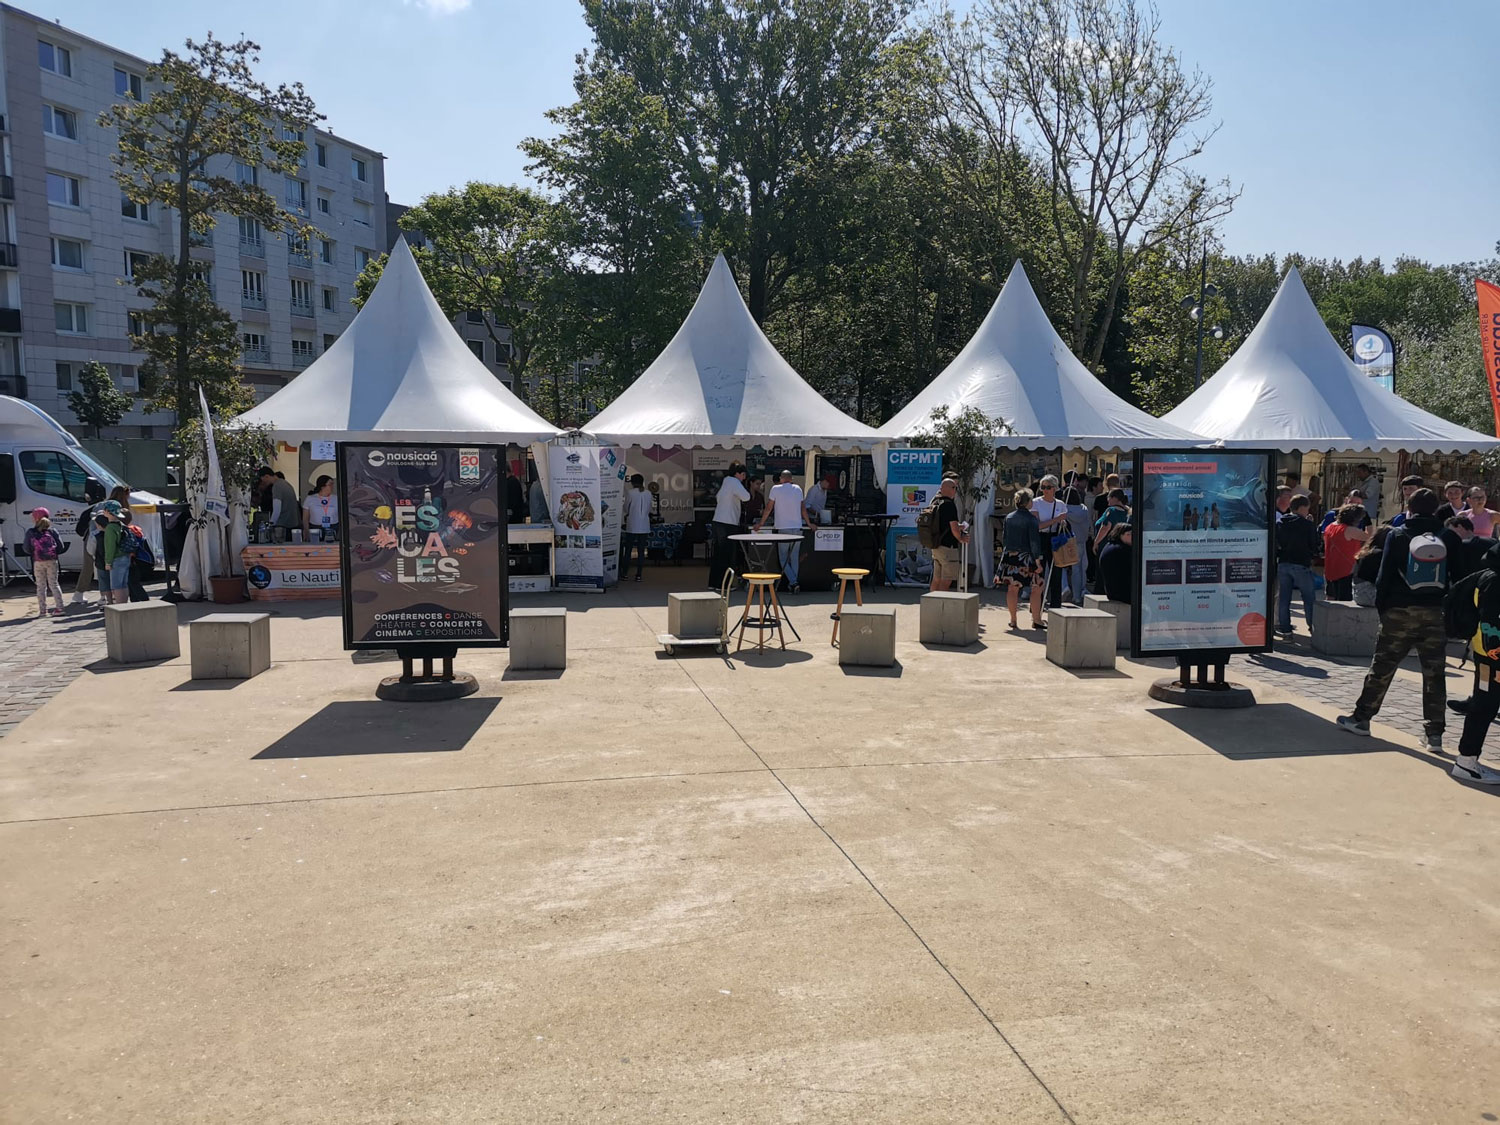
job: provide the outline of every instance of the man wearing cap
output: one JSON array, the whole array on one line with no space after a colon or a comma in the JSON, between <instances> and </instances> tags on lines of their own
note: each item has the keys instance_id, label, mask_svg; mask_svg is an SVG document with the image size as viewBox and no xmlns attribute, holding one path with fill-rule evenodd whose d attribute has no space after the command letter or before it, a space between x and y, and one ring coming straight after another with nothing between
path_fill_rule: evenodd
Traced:
<instances>
[{"instance_id":1,"label":"man wearing cap","mask_svg":"<svg viewBox=\"0 0 1500 1125\"><path fill-rule=\"evenodd\" d=\"M715 510L711 526L712 536L708 587L717 591L733 558L730 536L739 532L740 528L742 504L751 498L745 483L747 472L745 464L735 462L730 465L717 493Z\"/></svg>"},{"instance_id":2,"label":"man wearing cap","mask_svg":"<svg viewBox=\"0 0 1500 1125\"><path fill-rule=\"evenodd\" d=\"M258 469L258 483L261 490L269 489L271 501L270 521L272 526L290 530L300 526L300 506L295 490L292 485L283 478L278 476L269 466L263 466ZM290 539L289 533L286 538Z\"/></svg>"},{"instance_id":3,"label":"man wearing cap","mask_svg":"<svg viewBox=\"0 0 1500 1125\"><path fill-rule=\"evenodd\" d=\"M768 519L774 518L774 529L779 533L798 535L798 540L778 543L778 553L781 561L784 585L793 592L800 592L799 569L803 528L810 527L803 490L792 479L793 475L790 469L782 469L778 483L770 490L766 512L762 516L756 530L761 530Z\"/></svg>"}]
</instances>

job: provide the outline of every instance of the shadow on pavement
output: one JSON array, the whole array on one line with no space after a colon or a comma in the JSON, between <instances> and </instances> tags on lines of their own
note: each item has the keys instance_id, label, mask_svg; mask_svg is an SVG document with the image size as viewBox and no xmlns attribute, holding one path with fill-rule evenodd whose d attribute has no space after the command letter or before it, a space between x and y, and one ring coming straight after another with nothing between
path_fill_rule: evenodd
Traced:
<instances>
[{"instance_id":1,"label":"shadow on pavement","mask_svg":"<svg viewBox=\"0 0 1500 1125\"><path fill-rule=\"evenodd\" d=\"M96 674L107 674L159 667L183 659L179 656L175 657L130 663L117 663L107 657L96 660L82 666L82 670Z\"/></svg>"},{"instance_id":2,"label":"shadow on pavement","mask_svg":"<svg viewBox=\"0 0 1500 1125\"><path fill-rule=\"evenodd\" d=\"M254 760L408 753L450 752L463 750L500 702L499 697L474 697L444 702L409 704L373 700L337 702L330 704L254 756Z\"/></svg>"},{"instance_id":3,"label":"shadow on pavement","mask_svg":"<svg viewBox=\"0 0 1500 1125\"><path fill-rule=\"evenodd\" d=\"M844 675L854 677L891 678L900 678L903 673L903 666L898 658L892 666L888 667L857 665L840 665L840 670Z\"/></svg>"}]
</instances>

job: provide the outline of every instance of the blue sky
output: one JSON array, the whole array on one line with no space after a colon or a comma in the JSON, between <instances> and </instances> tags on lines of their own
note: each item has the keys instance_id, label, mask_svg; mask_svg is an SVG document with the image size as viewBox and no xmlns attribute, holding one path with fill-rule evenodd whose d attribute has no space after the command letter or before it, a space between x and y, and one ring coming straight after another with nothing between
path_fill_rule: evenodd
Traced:
<instances>
[{"instance_id":1,"label":"blue sky","mask_svg":"<svg viewBox=\"0 0 1500 1125\"><path fill-rule=\"evenodd\" d=\"M1414 255L1444 262L1491 256L1500 233L1500 75L1493 58L1500 35L1500 0L1159 0L1164 39L1215 80L1215 116L1223 125L1198 165L1209 176L1228 176L1244 193L1224 229L1228 248L1236 253L1292 250L1337 257ZM575 53L587 46L587 32L574 0L263 0L253 5L192 0L121 4L114 0L33 0L18 6L149 58L209 29L224 39L245 33L263 45L263 76L272 81L302 80L335 131L386 154L387 191L399 203L472 179L516 182L525 176L518 141L545 131L544 110L571 100Z\"/></svg>"}]
</instances>

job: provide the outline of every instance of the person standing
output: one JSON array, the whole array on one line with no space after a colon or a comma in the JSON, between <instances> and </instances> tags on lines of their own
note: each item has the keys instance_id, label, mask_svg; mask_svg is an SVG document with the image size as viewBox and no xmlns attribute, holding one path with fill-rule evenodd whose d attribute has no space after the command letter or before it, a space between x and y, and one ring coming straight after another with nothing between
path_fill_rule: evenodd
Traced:
<instances>
[{"instance_id":1,"label":"person standing","mask_svg":"<svg viewBox=\"0 0 1500 1125\"><path fill-rule=\"evenodd\" d=\"M300 510L295 489L284 478L277 476L269 466L261 466L257 474L260 487L268 494L270 502L270 522L272 527L284 529L285 539L290 540L290 531L300 525Z\"/></svg>"},{"instance_id":2,"label":"person standing","mask_svg":"<svg viewBox=\"0 0 1500 1125\"><path fill-rule=\"evenodd\" d=\"M49 508L37 507L32 510L33 526L25 531L22 550L32 559L32 573L38 600L38 617L48 614L46 602L48 591L53 594L55 606L51 615L58 616L64 613L63 595L59 579L59 559L63 551L62 540L56 531L52 529Z\"/></svg>"},{"instance_id":3,"label":"person standing","mask_svg":"<svg viewBox=\"0 0 1500 1125\"><path fill-rule=\"evenodd\" d=\"M105 499L104 487L95 479L91 477L85 481L85 496L89 504L80 515L75 526L75 535L82 541L83 557L70 604L79 605L87 601L86 595L94 588L97 570L94 553L96 546L97 530L94 525L93 517L98 505ZM101 593L101 607L104 600Z\"/></svg>"},{"instance_id":4,"label":"person standing","mask_svg":"<svg viewBox=\"0 0 1500 1125\"><path fill-rule=\"evenodd\" d=\"M623 507L621 581L628 577L632 551L636 556L636 582L642 581L650 532L651 495L645 488L644 476L638 473L631 476Z\"/></svg>"},{"instance_id":5,"label":"person standing","mask_svg":"<svg viewBox=\"0 0 1500 1125\"><path fill-rule=\"evenodd\" d=\"M1308 628L1312 626L1316 589L1311 567L1319 545L1316 527L1307 516L1311 501L1303 494L1291 498L1289 510L1276 524L1277 572L1277 631L1284 636L1292 636L1291 604L1294 587L1301 595Z\"/></svg>"},{"instance_id":6,"label":"person standing","mask_svg":"<svg viewBox=\"0 0 1500 1125\"><path fill-rule=\"evenodd\" d=\"M948 591L951 583L962 577L962 568L960 546L970 541L968 532L959 521L957 503L957 478L944 476L939 488L935 522L937 529L937 544L932 550L932 576L929 591Z\"/></svg>"},{"instance_id":7,"label":"person standing","mask_svg":"<svg viewBox=\"0 0 1500 1125\"><path fill-rule=\"evenodd\" d=\"M1487 491L1483 486L1475 485L1468 490L1466 508L1462 510L1462 514L1468 517L1473 527L1475 535L1484 538L1494 538L1496 512L1487 508Z\"/></svg>"},{"instance_id":8,"label":"person standing","mask_svg":"<svg viewBox=\"0 0 1500 1125\"><path fill-rule=\"evenodd\" d=\"M530 521L533 525L550 524L551 520L544 488L541 483L536 463L532 460L528 465L529 482L528 493L528 512Z\"/></svg>"},{"instance_id":9,"label":"person standing","mask_svg":"<svg viewBox=\"0 0 1500 1125\"><path fill-rule=\"evenodd\" d=\"M711 529L711 545L708 584L711 589L719 590L725 571L730 567L733 558L731 536L740 532L742 505L751 498L745 483L747 471L743 464L734 462L721 483L717 494Z\"/></svg>"},{"instance_id":10,"label":"person standing","mask_svg":"<svg viewBox=\"0 0 1500 1125\"><path fill-rule=\"evenodd\" d=\"M767 508L756 528L761 531L768 519L772 520L774 529L781 534L797 534L797 540L777 544L782 571L784 587L794 593L800 592L799 573L800 559L804 529L811 526L808 520L803 490L793 482L791 469L782 469L778 483L770 490Z\"/></svg>"},{"instance_id":11,"label":"person standing","mask_svg":"<svg viewBox=\"0 0 1500 1125\"><path fill-rule=\"evenodd\" d=\"M1440 505L1435 517L1444 523L1463 512L1468 491L1461 481L1448 481L1444 489L1444 502Z\"/></svg>"},{"instance_id":12,"label":"person standing","mask_svg":"<svg viewBox=\"0 0 1500 1125\"><path fill-rule=\"evenodd\" d=\"M742 504L742 526L747 529L753 526L764 513L766 503L764 491L764 481L759 477L748 479L749 499Z\"/></svg>"},{"instance_id":13,"label":"person standing","mask_svg":"<svg viewBox=\"0 0 1500 1125\"><path fill-rule=\"evenodd\" d=\"M1359 482L1358 489L1363 494L1363 504L1369 518L1372 522L1377 519L1380 498L1381 482L1379 476L1366 464L1355 465L1355 475Z\"/></svg>"},{"instance_id":14,"label":"person standing","mask_svg":"<svg viewBox=\"0 0 1500 1125\"><path fill-rule=\"evenodd\" d=\"M1332 509L1325 514L1319 525L1319 533L1323 533L1338 520L1340 514L1344 507L1351 505L1359 506L1361 510L1357 527L1361 530L1366 530L1371 523L1363 502L1365 498L1359 489L1351 489L1340 506Z\"/></svg>"},{"instance_id":15,"label":"person standing","mask_svg":"<svg viewBox=\"0 0 1500 1125\"><path fill-rule=\"evenodd\" d=\"M1378 713L1397 667L1414 647L1420 660L1423 688L1424 747L1431 751L1441 751L1445 720L1446 636L1443 607L1449 585L1445 547L1440 536L1442 525L1434 518L1438 503L1435 493L1420 487L1406 500L1406 520L1387 534L1376 583L1376 606L1381 615L1375 653L1362 690L1351 714L1339 716L1335 721L1342 730L1361 736L1369 736L1369 721Z\"/></svg>"},{"instance_id":16,"label":"person standing","mask_svg":"<svg viewBox=\"0 0 1500 1125\"><path fill-rule=\"evenodd\" d=\"M127 520L124 510L118 501L108 499L100 507L101 514L106 521L101 534L102 553L99 557L104 568L101 574L108 573L107 583L101 580L101 589L108 589L108 602L115 604L124 604L129 600L129 578L133 554Z\"/></svg>"},{"instance_id":17,"label":"person standing","mask_svg":"<svg viewBox=\"0 0 1500 1125\"><path fill-rule=\"evenodd\" d=\"M339 521L338 499L334 494L334 480L326 474L317 478L314 491L302 501L302 525L305 538L313 527L319 528L325 539L330 538ZM524 509L517 515L514 505L510 505L507 518L512 522L524 522ZM519 495L519 483L514 476L507 474L507 482L515 485L515 492Z\"/></svg>"},{"instance_id":18,"label":"person standing","mask_svg":"<svg viewBox=\"0 0 1500 1125\"><path fill-rule=\"evenodd\" d=\"M807 491L805 502L808 512L815 523L821 523L821 512L828 507L828 501L829 493L837 489L837 477L832 473L825 473L825 475Z\"/></svg>"},{"instance_id":19,"label":"person standing","mask_svg":"<svg viewBox=\"0 0 1500 1125\"><path fill-rule=\"evenodd\" d=\"M1473 573L1453 585L1450 597L1457 604L1456 611L1468 614L1474 629L1469 641L1474 667L1473 693L1460 712L1464 715L1464 725L1450 775L1458 780L1487 785L1500 785L1500 773L1482 765L1479 760L1488 731L1500 709L1500 601L1500 545L1493 545Z\"/></svg>"},{"instance_id":20,"label":"person standing","mask_svg":"<svg viewBox=\"0 0 1500 1125\"><path fill-rule=\"evenodd\" d=\"M1409 475L1402 478L1400 484L1402 496L1402 511L1398 512L1390 521L1391 526L1396 527L1401 526L1406 520L1408 516L1407 504L1411 496L1417 491L1426 488L1423 479L1420 475Z\"/></svg>"},{"instance_id":21,"label":"person standing","mask_svg":"<svg viewBox=\"0 0 1500 1125\"><path fill-rule=\"evenodd\" d=\"M1038 520L1039 530L1042 537L1044 567L1048 576L1046 582L1046 604L1050 609L1061 605L1062 575L1052 564L1052 538L1060 532L1067 519L1066 506L1057 498L1058 480L1056 476L1049 474L1042 477L1038 483L1041 496L1033 502L1033 510Z\"/></svg>"},{"instance_id":22,"label":"person standing","mask_svg":"<svg viewBox=\"0 0 1500 1125\"><path fill-rule=\"evenodd\" d=\"M1360 529L1359 521L1367 517L1362 504L1348 503L1336 511L1336 521L1325 528L1322 534L1324 546L1324 572L1327 600L1345 602L1353 601L1353 579L1356 557L1369 537L1368 533Z\"/></svg>"},{"instance_id":23,"label":"person standing","mask_svg":"<svg viewBox=\"0 0 1500 1125\"><path fill-rule=\"evenodd\" d=\"M1077 561L1064 570L1069 599L1075 606L1083 606L1086 590L1087 557L1085 548L1089 541L1092 530L1092 519L1083 494L1076 483L1064 489L1062 497L1067 513L1067 525L1072 533L1077 550Z\"/></svg>"},{"instance_id":24,"label":"person standing","mask_svg":"<svg viewBox=\"0 0 1500 1125\"><path fill-rule=\"evenodd\" d=\"M1007 606L1012 630L1018 628L1017 616L1021 595L1028 594L1032 629L1045 629L1042 605L1042 550L1037 518L1031 510L1033 496L1029 489L1021 488L1013 496L1013 510L1005 516L1002 526L1002 553L994 584L1007 586Z\"/></svg>"}]
</instances>

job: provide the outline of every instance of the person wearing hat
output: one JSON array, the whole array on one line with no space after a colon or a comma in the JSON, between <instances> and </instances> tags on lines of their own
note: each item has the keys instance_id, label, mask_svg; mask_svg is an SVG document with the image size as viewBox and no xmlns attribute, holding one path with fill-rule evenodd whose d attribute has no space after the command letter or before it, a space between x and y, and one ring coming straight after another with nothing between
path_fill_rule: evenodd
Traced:
<instances>
[{"instance_id":1,"label":"person wearing hat","mask_svg":"<svg viewBox=\"0 0 1500 1125\"><path fill-rule=\"evenodd\" d=\"M127 521L125 510L119 501L111 499L101 503L95 522L101 526L99 546L96 550L96 559L100 564L100 587L109 603L120 604L128 602L131 555L126 546L125 528Z\"/></svg>"},{"instance_id":2,"label":"person wearing hat","mask_svg":"<svg viewBox=\"0 0 1500 1125\"><path fill-rule=\"evenodd\" d=\"M271 504L270 519L271 526L287 530L286 539L290 539L289 531L300 526L300 508L295 488L282 477L278 476L269 466L262 466L257 471L258 484L261 489L269 492Z\"/></svg>"},{"instance_id":3,"label":"person wearing hat","mask_svg":"<svg viewBox=\"0 0 1500 1125\"><path fill-rule=\"evenodd\" d=\"M782 469L778 483L770 490L767 508L756 528L761 531L768 519L774 519L774 528L778 533L799 535L799 540L777 543L785 587L792 592L800 592L799 569L802 544L801 537L804 529L813 526L809 520L803 490L793 480L791 469Z\"/></svg>"}]
</instances>

